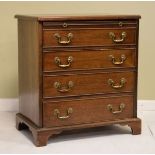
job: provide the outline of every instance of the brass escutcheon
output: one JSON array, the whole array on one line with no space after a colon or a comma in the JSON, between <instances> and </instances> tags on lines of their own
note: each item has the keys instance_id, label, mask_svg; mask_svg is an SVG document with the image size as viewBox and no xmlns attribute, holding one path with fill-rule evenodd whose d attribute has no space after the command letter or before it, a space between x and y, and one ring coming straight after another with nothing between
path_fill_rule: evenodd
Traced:
<instances>
[{"instance_id":1,"label":"brass escutcheon","mask_svg":"<svg viewBox=\"0 0 155 155\"><path fill-rule=\"evenodd\" d=\"M119 26L122 27L123 26L123 22L119 22Z\"/></svg>"},{"instance_id":2,"label":"brass escutcheon","mask_svg":"<svg viewBox=\"0 0 155 155\"><path fill-rule=\"evenodd\" d=\"M68 27L68 24L64 22L62 26L65 28Z\"/></svg>"}]
</instances>

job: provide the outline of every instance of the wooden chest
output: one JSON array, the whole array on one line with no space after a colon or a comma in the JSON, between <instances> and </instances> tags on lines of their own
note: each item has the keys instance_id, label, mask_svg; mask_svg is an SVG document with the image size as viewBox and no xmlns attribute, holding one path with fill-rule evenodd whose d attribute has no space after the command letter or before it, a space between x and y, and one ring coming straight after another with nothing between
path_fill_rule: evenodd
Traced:
<instances>
[{"instance_id":1,"label":"wooden chest","mask_svg":"<svg viewBox=\"0 0 155 155\"><path fill-rule=\"evenodd\" d=\"M16 116L17 129L21 130L28 127L32 132L34 139L35 146L41 146L46 145L48 138L55 134L59 134L63 131L77 129L90 128L107 125L118 124L127 125L131 127L133 134L141 134L141 121L137 116L137 84L138 62L138 44L139 22L140 16L136 15L94 16L33 16L15 15L18 20L18 36L19 58L19 112Z\"/></svg>"}]
</instances>

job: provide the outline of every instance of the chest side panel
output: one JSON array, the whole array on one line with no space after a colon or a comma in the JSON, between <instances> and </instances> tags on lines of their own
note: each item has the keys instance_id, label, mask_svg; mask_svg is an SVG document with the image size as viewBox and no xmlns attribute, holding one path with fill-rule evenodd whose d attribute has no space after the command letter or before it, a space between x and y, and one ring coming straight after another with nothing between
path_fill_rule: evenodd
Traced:
<instances>
[{"instance_id":1,"label":"chest side panel","mask_svg":"<svg viewBox=\"0 0 155 155\"><path fill-rule=\"evenodd\" d=\"M40 126L41 124L40 114L39 113L41 109L39 108L40 106L40 91L39 87L40 79L40 66L39 43L39 36L41 29L41 27L37 21L21 20L19 18L18 23L18 44L19 52L18 56L19 60L19 69L18 67L19 73L19 104L20 104L19 108L19 112L28 118L36 124L36 125Z\"/></svg>"}]
</instances>

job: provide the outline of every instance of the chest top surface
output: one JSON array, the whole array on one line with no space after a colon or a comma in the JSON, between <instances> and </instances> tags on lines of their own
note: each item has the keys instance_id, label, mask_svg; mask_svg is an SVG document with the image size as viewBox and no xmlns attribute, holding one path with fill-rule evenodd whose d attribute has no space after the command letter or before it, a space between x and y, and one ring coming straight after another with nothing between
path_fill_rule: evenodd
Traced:
<instances>
[{"instance_id":1,"label":"chest top surface","mask_svg":"<svg viewBox=\"0 0 155 155\"><path fill-rule=\"evenodd\" d=\"M67 14L63 15L65 14L55 14L51 15L15 15L15 18L29 20L27 19L31 20L44 21L55 21L72 20L119 20L130 19L128 20L133 19L138 19L142 17L139 15L107 15L109 14L103 15L92 15L88 14L86 15L76 14L72 15Z\"/></svg>"}]
</instances>

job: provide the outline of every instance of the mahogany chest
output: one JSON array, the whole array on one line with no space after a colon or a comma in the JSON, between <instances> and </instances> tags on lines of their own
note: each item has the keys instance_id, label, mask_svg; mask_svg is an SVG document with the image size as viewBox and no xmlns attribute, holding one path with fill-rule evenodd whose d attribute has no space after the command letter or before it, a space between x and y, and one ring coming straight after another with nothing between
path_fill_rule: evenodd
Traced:
<instances>
[{"instance_id":1,"label":"mahogany chest","mask_svg":"<svg viewBox=\"0 0 155 155\"><path fill-rule=\"evenodd\" d=\"M137 86L138 64L138 44L139 22L140 16L136 15L126 15L86 16L31 16L17 15L14 17L18 18L18 38L19 60L19 112L16 116L16 124L18 130L29 128L34 138L34 142L36 146L44 146L52 135L61 133L62 131L89 128L115 124L128 125L131 129L133 134L141 134L141 121L137 116Z\"/></svg>"}]
</instances>

